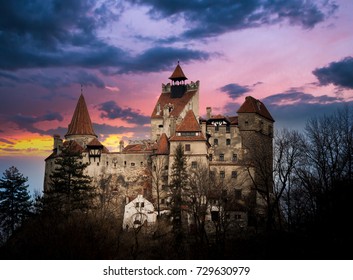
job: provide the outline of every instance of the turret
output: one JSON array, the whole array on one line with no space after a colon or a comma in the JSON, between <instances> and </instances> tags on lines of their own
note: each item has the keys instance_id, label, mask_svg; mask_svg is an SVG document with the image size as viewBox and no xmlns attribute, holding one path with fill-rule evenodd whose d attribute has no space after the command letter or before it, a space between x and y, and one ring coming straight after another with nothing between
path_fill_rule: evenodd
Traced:
<instances>
[{"instance_id":1,"label":"turret","mask_svg":"<svg viewBox=\"0 0 353 280\"><path fill-rule=\"evenodd\" d=\"M171 81L172 79L171 92L171 97L174 98L180 98L183 96L187 89L187 87L185 84L185 80L187 80L187 78L183 72L178 61L178 63L173 73L172 74L169 78Z\"/></svg>"},{"instance_id":2,"label":"turret","mask_svg":"<svg viewBox=\"0 0 353 280\"><path fill-rule=\"evenodd\" d=\"M68 127L68 131L65 136L65 140L75 140L83 147L89 142L95 138L98 138L94 131L85 100L83 94L81 93L77 104L71 121Z\"/></svg>"}]
</instances>

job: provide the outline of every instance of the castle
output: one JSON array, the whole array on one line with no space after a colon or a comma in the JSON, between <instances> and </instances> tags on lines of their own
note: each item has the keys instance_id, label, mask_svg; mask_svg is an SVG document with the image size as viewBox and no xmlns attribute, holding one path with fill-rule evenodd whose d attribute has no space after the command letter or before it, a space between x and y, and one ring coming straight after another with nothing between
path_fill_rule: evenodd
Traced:
<instances>
[{"instance_id":1,"label":"castle","mask_svg":"<svg viewBox=\"0 0 353 280\"><path fill-rule=\"evenodd\" d=\"M168 187L176 148L180 143L183 147L189 171L196 170L202 167L207 169L210 174L219 181L227 182L226 187L221 191L236 198L230 207L235 218L247 222L248 209L246 205L246 200L251 194L255 201L259 199L253 187L254 182L248 172L256 176L256 171L244 165L244 160L250 149L249 141L254 138L269 151L272 160L273 119L266 107L262 102L250 96L247 97L234 116L212 115L212 107L207 107L207 114L205 118L201 117L199 113L199 81L187 83L187 79L179 63L169 78L172 82L162 85L162 91L152 111L151 118L151 140L132 141L126 145L120 140L120 152L110 152L99 140L94 131L84 97L80 96L67 132L63 140L59 135L54 135L54 145L52 154L45 159L45 167L44 190L48 189L50 182L50 175L55 167L55 159L61 154L61 149L65 143L71 143L75 150L82 154L84 162L90 163L86 170L87 174L93 178L93 184L97 186L103 181L109 185L110 194L116 198L117 203L124 206L134 199L142 195L149 198L158 212L168 209L170 202L170 191Z\"/></svg>"}]
</instances>

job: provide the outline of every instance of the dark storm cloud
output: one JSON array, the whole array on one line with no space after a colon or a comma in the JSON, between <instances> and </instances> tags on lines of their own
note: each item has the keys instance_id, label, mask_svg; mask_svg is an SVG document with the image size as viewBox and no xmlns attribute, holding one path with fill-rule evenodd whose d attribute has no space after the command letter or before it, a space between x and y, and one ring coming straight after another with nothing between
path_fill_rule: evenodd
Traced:
<instances>
[{"instance_id":1,"label":"dark storm cloud","mask_svg":"<svg viewBox=\"0 0 353 280\"><path fill-rule=\"evenodd\" d=\"M174 21L182 17L188 23L187 28L182 35L184 38L193 39L212 37L232 31L269 24L273 24L287 21L289 24L300 26L307 29L312 28L319 23L324 21L328 17L333 14L338 7L335 1L325 0L320 1L308 0L281 0L277 1L267 0L242 0L238 1L228 0L221 0L217 1L211 0L197 1L181 0L172 0L168 1L162 0L133 0L132 2L136 4L149 6L149 15L155 19L168 18ZM176 38L171 38L171 40L176 40Z\"/></svg>"},{"instance_id":2,"label":"dark storm cloud","mask_svg":"<svg viewBox=\"0 0 353 280\"><path fill-rule=\"evenodd\" d=\"M347 57L337 62L331 62L328 66L320 68L314 69L313 73L318 79L320 85L325 85L332 84L339 87L344 88L353 89L353 57Z\"/></svg>"},{"instance_id":3,"label":"dark storm cloud","mask_svg":"<svg viewBox=\"0 0 353 280\"><path fill-rule=\"evenodd\" d=\"M101 116L102 118L115 119L121 119L129 123L142 125L146 124L150 122L150 118L147 116L141 114L137 111L133 111L133 109L129 108L122 108L117 104L113 101L108 101L98 105L98 110L102 111Z\"/></svg>"},{"instance_id":4,"label":"dark storm cloud","mask_svg":"<svg viewBox=\"0 0 353 280\"><path fill-rule=\"evenodd\" d=\"M42 86L46 88L54 88L66 86L70 86L72 84L80 84L88 86L94 86L98 88L104 88L105 84L103 80L99 78L96 74L87 71L81 70L67 70L58 72L58 71L51 69L47 69L46 71L38 70L39 71L33 70L29 71L25 70L15 72L7 71L0 71L0 86L14 86L18 84L36 84Z\"/></svg>"},{"instance_id":5,"label":"dark storm cloud","mask_svg":"<svg viewBox=\"0 0 353 280\"><path fill-rule=\"evenodd\" d=\"M64 120L60 113L54 112L52 113L48 113L44 115L38 117L32 116L28 116L19 114L12 116L9 117L8 120L14 123L18 126L19 129L30 132L35 133L43 134L45 131L41 129L36 128L34 124L45 121L53 121L55 120L60 121Z\"/></svg>"},{"instance_id":6,"label":"dark storm cloud","mask_svg":"<svg viewBox=\"0 0 353 280\"><path fill-rule=\"evenodd\" d=\"M195 60L206 60L210 58L211 54L206 52L186 48L164 47L159 46L148 49L144 52L128 60L122 64L122 69L118 71L121 73L134 72L157 72L163 70L170 70L171 67L175 66L176 62L180 59L184 63Z\"/></svg>"},{"instance_id":7,"label":"dark storm cloud","mask_svg":"<svg viewBox=\"0 0 353 280\"><path fill-rule=\"evenodd\" d=\"M238 84L234 83L230 83L232 84L228 84L220 88L221 91L226 93L231 99L235 99L239 97L252 90L249 86L242 86Z\"/></svg>"},{"instance_id":8,"label":"dark storm cloud","mask_svg":"<svg viewBox=\"0 0 353 280\"><path fill-rule=\"evenodd\" d=\"M172 48L154 47L144 52L134 56L128 51L105 42L102 36L98 34L102 28L117 20L124 9L121 2L112 1L60 0L37 1L16 0L12 1L2 1L0 5L0 69L7 70L15 70L28 68L59 67L107 68L111 67L115 69L114 73L153 72L164 70L173 65L178 58L184 61L208 59L209 53L183 48ZM15 81L18 77L2 73L8 75L7 79ZM96 80L95 85L101 87L102 83ZM4 85L8 85L9 81L5 81Z\"/></svg>"}]
</instances>

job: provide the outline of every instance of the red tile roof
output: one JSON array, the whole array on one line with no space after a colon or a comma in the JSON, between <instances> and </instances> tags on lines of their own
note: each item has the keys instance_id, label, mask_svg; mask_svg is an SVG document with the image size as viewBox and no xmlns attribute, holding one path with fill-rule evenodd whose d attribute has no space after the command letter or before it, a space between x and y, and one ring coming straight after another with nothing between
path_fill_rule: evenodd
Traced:
<instances>
[{"instance_id":1,"label":"red tile roof","mask_svg":"<svg viewBox=\"0 0 353 280\"><path fill-rule=\"evenodd\" d=\"M69 123L68 131L65 136L76 135L91 135L96 136L95 132L94 131L86 104L85 100L82 94L81 94L77 104L70 124Z\"/></svg>"},{"instance_id":2,"label":"red tile roof","mask_svg":"<svg viewBox=\"0 0 353 280\"><path fill-rule=\"evenodd\" d=\"M169 141L206 141L206 139L202 133L200 132L201 133L197 136L179 136L175 135L171 137Z\"/></svg>"},{"instance_id":3,"label":"red tile roof","mask_svg":"<svg viewBox=\"0 0 353 280\"><path fill-rule=\"evenodd\" d=\"M102 149L102 153L109 153L109 150L102 144L101 143L97 138L95 138L86 145L89 147L101 147Z\"/></svg>"},{"instance_id":4,"label":"red tile roof","mask_svg":"<svg viewBox=\"0 0 353 280\"><path fill-rule=\"evenodd\" d=\"M152 145L149 143L137 143L135 144L130 144L125 147L122 152L125 154L134 153L140 153L151 152L152 150Z\"/></svg>"},{"instance_id":5,"label":"red tile roof","mask_svg":"<svg viewBox=\"0 0 353 280\"><path fill-rule=\"evenodd\" d=\"M165 105L170 104L174 107L173 108L170 113L170 116L176 117L180 117L179 116L182 111L188 104L194 95L196 94L197 90L190 90L186 92L185 92L182 97L178 98L171 98L171 92L166 92L161 94L152 113L151 118L163 118L163 113L164 115L163 109ZM157 108L159 104L160 109L160 113L161 114L157 115Z\"/></svg>"},{"instance_id":6,"label":"red tile roof","mask_svg":"<svg viewBox=\"0 0 353 280\"><path fill-rule=\"evenodd\" d=\"M241 113L256 113L265 118L271 121L275 121L274 120L264 104L261 101L254 98L250 96L245 97L245 101L241 106L237 112L238 114Z\"/></svg>"},{"instance_id":7,"label":"red tile roof","mask_svg":"<svg viewBox=\"0 0 353 280\"><path fill-rule=\"evenodd\" d=\"M170 77L169 78L169 79L179 81L183 80L187 80L187 78L183 72L183 71L180 66L179 63L178 63L174 71Z\"/></svg>"},{"instance_id":8,"label":"red tile roof","mask_svg":"<svg viewBox=\"0 0 353 280\"><path fill-rule=\"evenodd\" d=\"M157 143L156 149L157 148L155 153L158 155L168 155L169 153L169 141L167 136L164 132L160 137Z\"/></svg>"},{"instance_id":9,"label":"red tile roof","mask_svg":"<svg viewBox=\"0 0 353 280\"><path fill-rule=\"evenodd\" d=\"M194 112L191 110L189 110L186 114L180 125L176 128L176 132L200 132L201 130L201 129L200 125L195 116Z\"/></svg>"}]
</instances>

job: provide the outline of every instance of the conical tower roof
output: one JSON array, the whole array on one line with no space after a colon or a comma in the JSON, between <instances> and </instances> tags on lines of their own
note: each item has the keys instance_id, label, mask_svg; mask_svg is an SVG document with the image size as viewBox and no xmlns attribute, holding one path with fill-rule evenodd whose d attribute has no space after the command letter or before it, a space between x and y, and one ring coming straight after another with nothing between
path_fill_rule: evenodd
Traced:
<instances>
[{"instance_id":1,"label":"conical tower roof","mask_svg":"<svg viewBox=\"0 0 353 280\"><path fill-rule=\"evenodd\" d=\"M97 136L94 131L87 107L83 94L81 93L72 118L71 122L68 127L68 131L65 136L65 137L75 135L89 135L97 137Z\"/></svg>"},{"instance_id":2,"label":"conical tower roof","mask_svg":"<svg viewBox=\"0 0 353 280\"><path fill-rule=\"evenodd\" d=\"M179 61L174 71L170 77L168 78L174 81L182 81L187 80L187 78L183 72L183 71L181 67L180 68Z\"/></svg>"}]
</instances>

